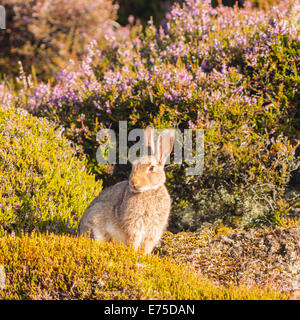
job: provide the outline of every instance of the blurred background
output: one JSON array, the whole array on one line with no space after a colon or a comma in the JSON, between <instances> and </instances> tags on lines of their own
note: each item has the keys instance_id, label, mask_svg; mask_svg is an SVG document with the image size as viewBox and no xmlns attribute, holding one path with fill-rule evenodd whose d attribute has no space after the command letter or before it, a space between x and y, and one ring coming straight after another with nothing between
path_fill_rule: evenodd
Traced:
<instances>
[{"instance_id":1,"label":"blurred background","mask_svg":"<svg viewBox=\"0 0 300 320\"><path fill-rule=\"evenodd\" d=\"M84 55L87 44L92 40L97 40L100 48L105 46L105 34L117 29L121 33L129 33L129 26L136 26L130 30L131 34L138 33L146 26L151 17L156 27L165 20L166 13L174 2L182 3L182 0L168 0L164 1L158 0L121 0L117 1L109 0L75 0L71 1L63 0L32 0L28 1L18 0L1 0L0 4L6 8L6 30L0 32L0 78L18 75L20 70L19 61L21 61L25 73L32 73L40 79L44 79L48 81L64 66L68 63L69 59L78 60ZM225 6L244 6L244 0L212 0L211 3L214 8L221 4ZM267 8L279 0L250 0L255 7Z\"/></svg>"}]
</instances>

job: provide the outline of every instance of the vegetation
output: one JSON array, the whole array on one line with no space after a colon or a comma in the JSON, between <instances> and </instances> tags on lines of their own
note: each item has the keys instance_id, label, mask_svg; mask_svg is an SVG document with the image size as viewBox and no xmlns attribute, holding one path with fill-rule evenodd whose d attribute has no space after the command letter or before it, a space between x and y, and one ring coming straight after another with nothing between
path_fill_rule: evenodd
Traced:
<instances>
[{"instance_id":1,"label":"vegetation","mask_svg":"<svg viewBox=\"0 0 300 320\"><path fill-rule=\"evenodd\" d=\"M18 74L19 70L18 61L21 61L26 72L32 72L36 75L45 79L51 78L59 69L67 64L70 59L77 60L84 54L86 45L95 38L100 44L105 45L105 35L110 34L117 34L115 19L118 6L113 5L112 1L106 0L83 0L64 1L58 0L32 0L28 1L16 0L4 0L0 3L6 8L6 23L7 29L0 32L1 51L0 52L0 72L14 76Z\"/></svg>"},{"instance_id":2,"label":"vegetation","mask_svg":"<svg viewBox=\"0 0 300 320\"><path fill-rule=\"evenodd\" d=\"M7 270L7 287L0 290L0 299L291 299L290 290L300 284L295 275L300 270L295 260L299 239L299 193L289 189L292 174L299 177L300 108L299 104L300 60L298 9L297 2L291 0L213 1L195 0L177 1L136 1L120 0L119 11L117 2L109 0L82 1L48 0L35 1L5 0L0 3L7 8L7 29L0 31L0 263ZM186 176L186 171L192 164L184 161L182 165L167 164L167 186L173 201L169 229L152 255L143 256L117 243L98 243L87 238L75 238L79 220L88 204L103 188L129 177L130 165L99 165L96 160L96 151L103 142L96 139L99 129L111 128L119 135L119 121L127 120L127 129L143 128L151 124L158 129L168 128L204 130L204 165L202 175Z\"/></svg>"},{"instance_id":3,"label":"vegetation","mask_svg":"<svg viewBox=\"0 0 300 320\"><path fill-rule=\"evenodd\" d=\"M4 109L0 107L0 237L6 233L18 235L22 232L30 232L34 230L42 232L51 231L57 233L76 233L78 222L86 207L101 190L101 181L95 182L94 176L88 174L86 170L86 161L82 156L76 155L76 150L62 134L62 128L55 130L54 125L47 120L34 117L24 110L12 108Z\"/></svg>"},{"instance_id":4,"label":"vegetation","mask_svg":"<svg viewBox=\"0 0 300 320\"><path fill-rule=\"evenodd\" d=\"M82 147L89 160L89 168L104 180L105 185L118 181L130 172L127 166L113 177L104 175L97 164L95 154L99 144L96 140L97 131L102 128L111 128L118 132L118 122L128 118L128 130L152 124L157 128L174 127L181 129L203 129L205 134L205 158L203 175L187 176L185 170L188 164L169 166L168 178L170 190L174 200L171 226L173 231L184 230L197 230L203 222L249 227L255 224L280 224L289 213L292 201L283 197L292 171L297 169L299 163L295 154L299 132L299 118L297 112L299 101L299 44L296 22L290 18L297 10L293 2L285 1L280 7L267 12L249 8L243 9L222 7L213 9L204 2L192 0L182 6L176 5L172 7L166 25L158 29L150 23L144 34L124 42L117 42L113 36L104 52L98 52L96 41L90 44L87 54L81 64L75 67L72 63L58 74L56 86L23 80L25 89L19 91L15 103L33 113L55 121L66 128L66 136Z\"/></svg>"},{"instance_id":5,"label":"vegetation","mask_svg":"<svg viewBox=\"0 0 300 320\"><path fill-rule=\"evenodd\" d=\"M173 263L170 259L162 258L155 255L144 256L139 253L134 253L132 249L113 243L105 243L101 244L86 238L50 235L38 235L34 233L30 236L14 237L0 237L0 264L6 268L7 274L7 288L0 291L0 298L9 299L172 299L195 299L199 300L216 299L286 299L290 296L275 290L243 287L238 288L234 287L225 289L214 285L208 281L200 278L193 271L182 265Z\"/></svg>"},{"instance_id":6,"label":"vegetation","mask_svg":"<svg viewBox=\"0 0 300 320\"><path fill-rule=\"evenodd\" d=\"M223 227L216 231L202 227L201 232L182 232L175 235L169 232L164 234L160 245L156 248L156 252L161 256L169 257L177 263L181 263L193 267L196 272L202 277L206 277L216 284L228 287L233 284L237 285L267 287L286 292L290 292L294 288L299 276L299 271L297 259L297 245L300 241L300 226L298 221L298 226L278 227L271 229L252 229L248 231Z\"/></svg>"}]
</instances>

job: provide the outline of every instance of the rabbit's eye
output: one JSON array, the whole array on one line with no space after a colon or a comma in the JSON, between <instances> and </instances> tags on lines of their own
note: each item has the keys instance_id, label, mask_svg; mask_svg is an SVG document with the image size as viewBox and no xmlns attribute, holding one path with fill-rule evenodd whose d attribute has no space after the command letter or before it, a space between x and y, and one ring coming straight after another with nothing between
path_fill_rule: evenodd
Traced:
<instances>
[{"instance_id":1,"label":"rabbit's eye","mask_svg":"<svg viewBox=\"0 0 300 320\"><path fill-rule=\"evenodd\" d=\"M156 169L155 168L154 166L150 166L149 169L150 172L152 172Z\"/></svg>"}]
</instances>

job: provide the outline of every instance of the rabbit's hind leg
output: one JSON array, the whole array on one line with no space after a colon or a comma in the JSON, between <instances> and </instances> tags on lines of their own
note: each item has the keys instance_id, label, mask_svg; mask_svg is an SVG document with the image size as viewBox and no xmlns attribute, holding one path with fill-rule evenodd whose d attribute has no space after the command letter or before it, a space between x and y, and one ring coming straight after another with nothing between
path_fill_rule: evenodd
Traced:
<instances>
[{"instance_id":1,"label":"rabbit's hind leg","mask_svg":"<svg viewBox=\"0 0 300 320\"><path fill-rule=\"evenodd\" d=\"M146 256L146 254L150 254L155 246L157 242L152 239L145 239L144 243L143 244L143 252Z\"/></svg>"}]
</instances>

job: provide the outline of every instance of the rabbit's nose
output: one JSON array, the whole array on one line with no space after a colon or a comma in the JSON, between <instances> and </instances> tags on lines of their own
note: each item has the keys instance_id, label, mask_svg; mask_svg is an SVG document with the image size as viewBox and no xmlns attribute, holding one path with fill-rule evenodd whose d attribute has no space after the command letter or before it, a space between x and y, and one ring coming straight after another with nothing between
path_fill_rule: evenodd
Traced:
<instances>
[{"instance_id":1,"label":"rabbit's nose","mask_svg":"<svg viewBox=\"0 0 300 320\"><path fill-rule=\"evenodd\" d=\"M129 181L129 185L132 189L136 189L135 190L139 188L139 184L137 180L136 179L132 179Z\"/></svg>"},{"instance_id":2,"label":"rabbit's nose","mask_svg":"<svg viewBox=\"0 0 300 320\"><path fill-rule=\"evenodd\" d=\"M137 183L133 181L130 181L129 184L131 188L135 189L137 187Z\"/></svg>"}]
</instances>

